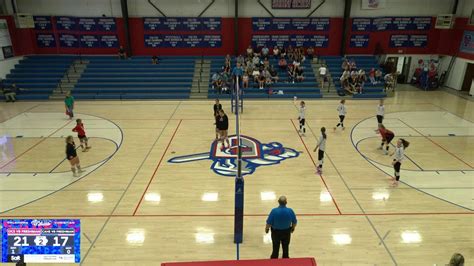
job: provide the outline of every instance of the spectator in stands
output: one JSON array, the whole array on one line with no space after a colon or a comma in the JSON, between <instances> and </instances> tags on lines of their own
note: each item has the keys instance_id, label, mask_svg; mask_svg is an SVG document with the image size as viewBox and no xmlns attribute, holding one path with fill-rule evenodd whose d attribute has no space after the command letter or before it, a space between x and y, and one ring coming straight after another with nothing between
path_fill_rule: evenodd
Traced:
<instances>
[{"instance_id":1,"label":"spectator in stands","mask_svg":"<svg viewBox=\"0 0 474 266\"><path fill-rule=\"evenodd\" d=\"M2 86L2 91L4 95L6 102L14 102L16 101L16 97L17 91L18 90L15 83L14 83L9 86Z\"/></svg>"},{"instance_id":2,"label":"spectator in stands","mask_svg":"<svg viewBox=\"0 0 474 266\"><path fill-rule=\"evenodd\" d=\"M265 70L266 68L266 70L270 68L270 62L268 58L265 58L263 62L263 66Z\"/></svg>"},{"instance_id":3,"label":"spectator in stands","mask_svg":"<svg viewBox=\"0 0 474 266\"><path fill-rule=\"evenodd\" d=\"M224 85L224 83L222 79L220 78L216 81L215 86L216 91L218 94L222 94L222 89Z\"/></svg>"},{"instance_id":4,"label":"spectator in stands","mask_svg":"<svg viewBox=\"0 0 474 266\"><path fill-rule=\"evenodd\" d=\"M252 61L252 65L253 63L254 68L259 68L261 63L260 58L256 55L254 55Z\"/></svg>"},{"instance_id":5,"label":"spectator in stands","mask_svg":"<svg viewBox=\"0 0 474 266\"><path fill-rule=\"evenodd\" d=\"M257 68L253 68L252 74L253 78L253 80L254 82L258 82L258 77L260 76L260 72Z\"/></svg>"},{"instance_id":6,"label":"spectator in stands","mask_svg":"<svg viewBox=\"0 0 474 266\"><path fill-rule=\"evenodd\" d=\"M271 76L271 78L274 83L277 82L278 82L279 78L278 76L278 72L275 70L273 66L271 66L269 70L269 72Z\"/></svg>"},{"instance_id":7,"label":"spectator in stands","mask_svg":"<svg viewBox=\"0 0 474 266\"><path fill-rule=\"evenodd\" d=\"M349 64L347 60L347 59L344 58L342 63L341 68L344 70L349 70Z\"/></svg>"},{"instance_id":8,"label":"spectator in stands","mask_svg":"<svg viewBox=\"0 0 474 266\"><path fill-rule=\"evenodd\" d=\"M314 56L314 49L311 45L306 51L307 57L309 60L312 60Z\"/></svg>"},{"instance_id":9,"label":"spectator in stands","mask_svg":"<svg viewBox=\"0 0 474 266\"><path fill-rule=\"evenodd\" d=\"M282 57L286 57L287 53L286 49L283 47L280 49L280 54Z\"/></svg>"},{"instance_id":10,"label":"spectator in stands","mask_svg":"<svg viewBox=\"0 0 474 266\"><path fill-rule=\"evenodd\" d=\"M266 81L266 76L265 78L264 70L262 70L261 72L260 70L260 75L258 77L258 81L259 89L264 89Z\"/></svg>"},{"instance_id":11,"label":"spectator in stands","mask_svg":"<svg viewBox=\"0 0 474 266\"><path fill-rule=\"evenodd\" d=\"M230 55L228 53L225 57L225 61L224 65L227 66L228 64L229 68L231 66L231 62L232 60Z\"/></svg>"},{"instance_id":12,"label":"spectator in stands","mask_svg":"<svg viewBox=\"0 0 474 266\"><path fill-rule=\"evenodd\" d=\"M299 67L301 65L301 61L297 58L295 58L292 63L294 67Z\"/></svg>"},{"instance_id":13,"label":"spectator in stands","mask_svg":"<svg viewBox=\"0 0 474 266\"><path fill-rule=\"evenodd\" d=\"M264 59L268 58L269 52L269 48L265 45L261 50L261 55Z\"/></svg>"},{"instance_id":14,"label":"spectator in stands","mask_svg":"<svg viewBox=\"0 0 474 266\"><path fill-rule=\"evenodd\" d=\"M154 55L152 58L152 64L158 64L158 56Z\"/></svg>"},{"instance_id":15,"label":"spectator in stands","mask_svg":"<svg viewBox=\"0 0 474 266\"><path fill-rule=\"evenodd\" d=\"M454 253L451 258L448 265L451 266L464 266L464 262L465 260L462 254L458 253Z\"/></svg>"},{"instance_id":16,"label":"spectator in stands","mask_svg":"<svg viewBox=\"0 0 474 266\"><path fill-rule=\"evenodd\" d=\"M244 88L248 88L249 84L249 75L247 71L245 71L242 76L242 87Z\"/></svg>"},{"instance_id":17,"label":"spectator in stands","mask_svg":"<svg viewBox=\"0 0 474 266\"><path fill-rule=\"evenodd\" d=\"M254 51L251 45L250 44L246 50L247 56L248 57L252 58L253 56Z\"/></svg>"},{"instance_id":18,"label":"spectator in stands","mask_svg":"<svg viewBox=\"0 0 474 266\"><path fill-rule=\"evenodd\" d=\"M288 82L291 83L295 83L295 69L293 65L291 63L288 67L287 74L288 72Z\"/></svg>"},{"instance_id":19,"label":"spectator in stands","mask_svg":"<svg viewBox=\"0 0 474 266\"><path fill-rule=\"evenodd\" d=\"M324 84L327 80L327 68L325 64L322 64L320 68L318 70L319 76L321 80L321 88L324 88Z\"/></svg>"},{"instance_id":20,"label":"spectator in stands","mask_svg":"<svg viewBox=\"0 0 474 266\"><path fill-rule=\"evenodd\" d=\"M287 62L284 56L282 55L280 58L279 63L278 61L278 65L280 69L280 70L285 71L287 68Z\"/></svg>"},{"instance_id":21,"label":"spectator in stands","mask_svg":"<svg viewBox=\"0 0 474 266\"><path fill-rule=\"evenodd\" d=\"M377 83L381 82L382 78L382 71L379 69L378 68L375 72L375 77L376 83Z\"/></svg>"},{"instance_id":22,"label":"spectator in stands","mask_svg":"<svg viewBox=\"0 0 474 266\"><path fill-rule=\"evenodd\" d=\"M277 259L279 255L279 249L281 243L283 250L283 258L289 258L289 247L291 236L295 229L297 224L297 220L294 211L290 208L286 207L287 203L287 199L285 196L281 196L278 201L280 207L272 209L267 219L266 223L265 232L267 233L271 230L271 235L273 246L272 254L271 255L271 259Z\"/></svg>"},{"instance_id":23,"label":"spectator in stands","mask_svg":"<svg viewBox=\"0 0 474 266\"><path fill-rule=\"evenodd\" d=\"M349 67L351 71L355 71L357 68L357 66L355 60L351 60L349 64L350 64Z\"/></svg>"},{"instance_id":24,"label":"spectator in stands","mask_svg":"<svg viewBox=\"0 0 474 266\"><path fill-rule=\"evenodd\" d=\"M290 44L287 49L287 56L289 61L291 62L293 61L295 56L295 52L292 46Z\"/></svg>"},{"instance_id":25,"label":"spectator in stands","mask_svg":"<svg viewBox=\"0 0 474 266\"><path fill-rule=\"evenodd\" d=\"M243 69L240 63L236 63L236 65L233 69L232 72L232 76L235 83L236 78L238 77L240 81L244 71L243 70Z\"/></svg>"},{"instance_id":26,"label":"spectator in stands","mask_svg":"<svg viewBox=\"0 0 474 266\"><path fill-rule=\"evenodd\" d=\"M226 66L225 64L222 68L222 72L226 74L230 74L231 70L231 66L226 64Z\"/></svg>"},{"instance_id":27,"label":"spectator in stands","mask_svg":"<svg viewBox=\"0 0 474 266\"><path fill-rule=\"evenodd\" d=\"M301 66L297 66L295 67L295 71L296 81L298 82L302 82L304 79L304 72L302 67Z\"/></svg>"},{"instance_id":28,"label":"spectator in stands","mask_svg":"<svg viewBox=\"0 0 474 266\"><path fill-rule=\"evenodd\" d=\"M370 72L369 73L369 79L370 81L373 85L377 83L375 77L375 68L371 68Z\"/></svg>"},{"instance_id":29,"label":"spectator in stands","mask_svg":"<svg viewBox=\"0 0 474 266\"><path fill-rule=\"evenodd\" d=\"M127 55L122 45L121 47L120 45L118 53L119 59L126 59L127 57Z\"/></svg>"},{"instance_id":30,"label":"spectator in stands","mask_svg":"<svg viewBox=\"0 0 474 266\"><path fill-rule=\"evenodd\" d=\"M244 66L245 64L245 58L241 55L238 56L236 61L242 65L240 66Z\"/></svg>"},{"instance_id":31,"label":"spectator in stands","mask_svg":"<svg viewBox=\"0 0 474 266\"><path fill-rule=\"evenodd\" d=\"M217 82L221 77L220 73L217 71L212 75L211 79L212 85L212 89L215 89L216 88L216 84Z\"/></svg>"},{"instance_id":32,"label":"spectator in stands","mask_svg":"<svg viewBox=\"0 0 474 266\"><path fill-rule=\"evenodd\" d=\"M274 46L273 51L273 56L274 58L278 58L280 52L280 48L279 50L278 46Z\"/></svg>"}]
</instances>

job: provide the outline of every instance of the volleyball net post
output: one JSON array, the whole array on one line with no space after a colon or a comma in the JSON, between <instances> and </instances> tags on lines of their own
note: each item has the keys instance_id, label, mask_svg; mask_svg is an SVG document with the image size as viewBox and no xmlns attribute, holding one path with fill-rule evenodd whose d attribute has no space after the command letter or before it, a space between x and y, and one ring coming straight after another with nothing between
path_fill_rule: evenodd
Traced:
<instances>
[{"instance_id":1,"label":"volleyball net post","mask_svg":"<svg viewBox=\"0 0 474 266\"><path fill-rule=\"evenodd\" d=\"M232 100L233 101L232 106L235 102L236 109L235 107L236 134L236 143L231 143L231 147L237 145L237 150L236 159L237 168L235 182L235 197L234 220L234 243L239 244L243 242L243 221L244 199L244 180L242 174L242 154L241 145L240 122L240 113L241 109L239 105L242 95L240 91L239 78L240 77L236 76L232 93L234 96Z\"/></svg>"}]
</instances>

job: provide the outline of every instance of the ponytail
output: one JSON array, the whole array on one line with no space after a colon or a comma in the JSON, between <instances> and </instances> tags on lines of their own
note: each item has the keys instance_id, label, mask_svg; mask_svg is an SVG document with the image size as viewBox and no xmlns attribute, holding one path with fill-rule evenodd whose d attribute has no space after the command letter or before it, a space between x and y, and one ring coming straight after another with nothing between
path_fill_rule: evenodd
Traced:
<instances>
[{"instance_id":1,"label":"ponytail","mask_svg":"<svg viewBox=\"0 0 474 266\"><path fill-rule=\"evenodd\" d=\"M325 127L322 127L321 129L321 133L324 139L328 138L327 137L325 131L326 133L326 131Z\"/></svg>"},{"instance_id":2,"label":"ponytail","mask_svg":"<svg viewBox=\"0 0 474 266\"><path fill-rule=\"evenodd\" d=\"M400 139L402 142L403 147L406 148L408 147L410 143L404 139Z\"/></svg>"}]
</instances>

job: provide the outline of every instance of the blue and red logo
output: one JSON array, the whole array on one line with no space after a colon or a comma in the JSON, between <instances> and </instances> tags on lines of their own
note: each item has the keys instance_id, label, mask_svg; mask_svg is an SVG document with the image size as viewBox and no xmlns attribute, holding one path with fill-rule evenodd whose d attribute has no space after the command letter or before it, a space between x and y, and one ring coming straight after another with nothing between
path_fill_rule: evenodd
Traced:
<instances>
[{"instance_id":1,"label":"blue and red logo","mask_svg":"<svg viewBox=\"0 0 474 266\"><path fill-rule=\"evenodd\" d=\"M266 144L262 143L255 139L247 136L241 136L242 168L242 175L252 174L258 167L278 164L282 161L291 158L299 157L299 152L293 149L284 147L281 143L275 142L271 142ZM211 148L210 152L174 157L167 162L171 163L183 163L209 159L213 161L211 168L216 174L227 176L235 176L237 171L237 161L238 141L236 136L234 135L229 136L230 147L221 150L219 145L216 140L211 144Z\"/></svg>"}]
</instances>

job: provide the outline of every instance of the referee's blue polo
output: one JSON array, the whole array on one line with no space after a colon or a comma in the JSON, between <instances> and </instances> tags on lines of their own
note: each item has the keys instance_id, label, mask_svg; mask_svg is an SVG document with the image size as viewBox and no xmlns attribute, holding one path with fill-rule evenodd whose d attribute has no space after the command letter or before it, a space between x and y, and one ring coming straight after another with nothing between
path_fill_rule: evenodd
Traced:
<instances>
[{"instance_id":1,"label":"referee's blue polo","mask_svg":"<svg viewBox=\"0 0 474 266\"><path fill-rule=\"evenodd\" d=\"M289 229L292 225L293 224L297 224L297 221L296 216L293 210L283 205L280 205L279 207L272 209L272 210L269 215L266 223L270 225L274 229L280 230Z\"/></svg>"}]
</instances>

